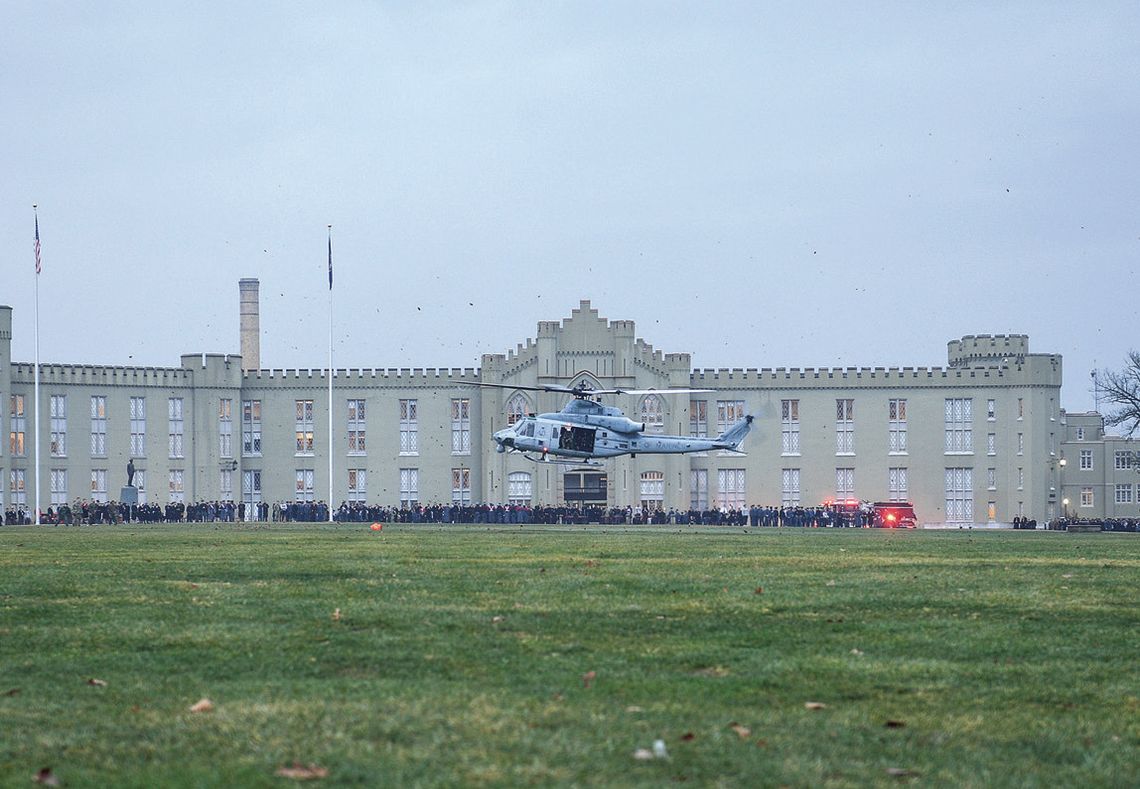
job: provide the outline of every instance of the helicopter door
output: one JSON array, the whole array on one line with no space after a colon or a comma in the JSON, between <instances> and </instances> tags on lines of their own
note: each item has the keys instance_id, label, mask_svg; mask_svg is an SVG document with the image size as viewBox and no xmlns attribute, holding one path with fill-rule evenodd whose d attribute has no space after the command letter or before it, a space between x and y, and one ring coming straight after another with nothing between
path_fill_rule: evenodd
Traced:
<instances>
[{"instance_id":1,"label":"helicopter door","mask_svg":"<svg viewBox=\"0 0 1140 789\"><path fill-rule=\"evenodd\" d=\"M573 451L589 453L594 452L595 437L596 433L594 428L571 426L562 425L558 432L559 448Z\"/></svg>"}]
</instances>

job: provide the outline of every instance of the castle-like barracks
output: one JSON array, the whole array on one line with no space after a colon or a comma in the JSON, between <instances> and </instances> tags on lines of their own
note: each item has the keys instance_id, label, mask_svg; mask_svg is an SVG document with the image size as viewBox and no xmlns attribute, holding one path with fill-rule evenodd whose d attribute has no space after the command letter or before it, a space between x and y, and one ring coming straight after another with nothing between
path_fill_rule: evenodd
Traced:
<instances>
[{"instance_id":1,"label":"castle-like barracks","mask_svg":"<svg viewBox=\"0 0 1140 789\"><path fill-rule=\"evenodd\" d=\"M946 367L820 369L693 369L688 353L662 353L637 337L632 321L606 320L584 300L565 320L538 322L537 334L506 354L485 354L478 369L337 369L332 376L332 503L359 501L386 505L447 503L592 504L675 509L746 508L751 505L813 506L836 499L913 501L920 523L979 524L1062 517L1137 517L1140 495L1131 442L1106 435L1099 414L1068 414L1061 408L1061 355L1030 353L1027 335L970 335L949 342ZM33 363L11 360L12 307L0 307L0 428L9 438L0 448L0 509L31 508L34 483L33 421L39 408L40 509L77 500L117 500L131 460L140 503L208 501L280 502L325 500L330 492L328 371L260 367L258 280L240 281L241 355L188 354L173 368L41 363L38 404L35 400ZM607 397L651 432L714 437L747 413L757 417L741 453L622 457L588 469L533 462L514 453L497 453L490 434L524 414L560 410L566 395L472 387L475 381L532 386L555 384L634 389L707 388L709 393Z\"/></svg>"}]
</instances>

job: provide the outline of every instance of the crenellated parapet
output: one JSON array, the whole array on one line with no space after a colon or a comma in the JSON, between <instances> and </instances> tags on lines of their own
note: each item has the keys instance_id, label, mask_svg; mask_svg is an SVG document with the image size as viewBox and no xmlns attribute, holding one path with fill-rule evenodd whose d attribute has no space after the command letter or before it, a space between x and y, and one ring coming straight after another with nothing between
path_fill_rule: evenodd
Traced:
<instances>
[{"instance_id":1,"label":"crenellated parapet","mask_svg":"<svg viewBox=\"0 0 1140 789\"><path fill-rule=\"evenodd\" d=\"M478 368L340 368L333 370L333 388L367 388L372 387L399 388L434 387L467 384L481 380ZM242 377L242 386L280 388L322 386L328 386L327 369L317 368L281 368L243 372Z\"/></svg>"},{"instance_id":2,"label":"crenellated parapet","mask_svg":"<svg viewBox=\"0 0 1140 789\"><path fill-rule=\"evenodd\" d=\"M959 339L948 341L948 364L952 367L998 364L1021 364L1029 354L1029 336L1022 334L1003 334L995 335L982 334L978 335L966 335Z\"/></svg>"},{"instance_id":3,"label":"crenellated parapet","mask_svg":"<svg viewBox=\"0 0 1140 789\"><path fill-rule=\"evenodd\" d=\"M972 381L983 382L987 385L1025 386L1037 383L1029 366L1010 367L992 366L969 368L910 367L816 368L727 368L694 370L690 381L692 386L702 388L843 388L854 386L873 388L937 387L963 384Z\"/></svg>"},{"instance_id":4,"label":"crenellated parapet","mask_svg":"<svg viewBox=\"0 0 1140 789\"><path fill-rule=\"evenodd\" d=\"M50 364L41 363L39 367L40 385L135 386L175 387L193 386L196 382L194 371L183 368L137 367L72 364ZM34 363L16 362L11 365L13 383L34 385L35 369Z\"/></svg>"}]
</instances>

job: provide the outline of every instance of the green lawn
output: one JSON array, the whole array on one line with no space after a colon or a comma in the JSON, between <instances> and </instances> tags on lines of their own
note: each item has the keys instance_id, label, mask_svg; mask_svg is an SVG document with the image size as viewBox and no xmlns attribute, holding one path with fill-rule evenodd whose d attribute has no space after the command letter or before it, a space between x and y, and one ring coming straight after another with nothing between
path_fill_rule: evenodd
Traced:
<instances>
[{"instance_id":1,"label":"green lawn","mask_svg":"<svg viewBox=\"0 0 1140 789\"><path fill-rule=\"evenodd\" d=\"M309 785L472 786L531 785L858 786L1140 786L1140 535L836 530L590 529L451 527L284 526L267 528L188 526L0 528L0 786L28 786L42 767L66 786L283 786L297 782L276 772L297 762L328 773ZM634 758L663 739L668 758ZM202 697L213 701L212 711L189 711Z\"/></svg>"}]
</instances>

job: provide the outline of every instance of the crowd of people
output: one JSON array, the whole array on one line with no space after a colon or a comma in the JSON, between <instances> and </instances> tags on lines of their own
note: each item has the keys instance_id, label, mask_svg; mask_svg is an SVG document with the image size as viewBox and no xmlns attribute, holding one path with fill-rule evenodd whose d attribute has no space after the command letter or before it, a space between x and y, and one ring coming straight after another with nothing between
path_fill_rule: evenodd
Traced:
<instances>
[{"instance_id":1,"label":"crowd of people","mask_svg":"<svg viewBox=\"0 0 1140 789\"><path fill-rule=\"evenodd\" d=\"M746 509L695 509L685 510L642 507L605 507L596 505L448 504L388 506L344 502L332 513L335 522L518 524L687 525L830 528L835 527L866 527L872 524L869 513L825 506L811 507L750 506ZM40 523L62 525L93 525L138 522L142 523L209 522L328 522L330 510L325 502L236 503L231 501L130 505L122 503L79 500L46 509ZM1140 532L1140 518L1074 519L1061 518L1041 527L1065 531L1069 524L1100 525L1104 531ZM2 516L4 525L32 524L31 513L21 507L8 507ZM1038 529L1037 521L1019 517L1013 520L1014 529Z\"/></svg>"}]
</instances>

